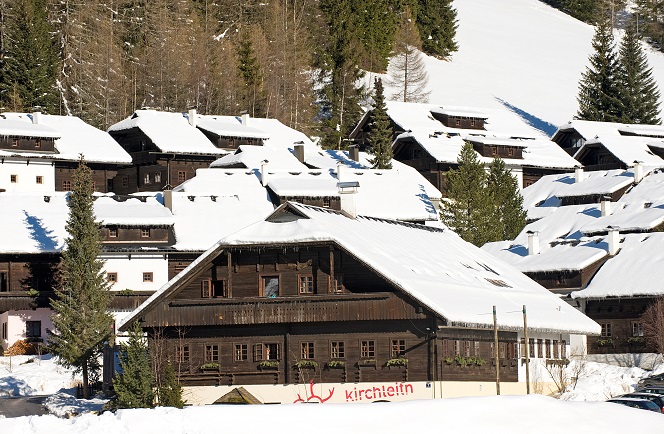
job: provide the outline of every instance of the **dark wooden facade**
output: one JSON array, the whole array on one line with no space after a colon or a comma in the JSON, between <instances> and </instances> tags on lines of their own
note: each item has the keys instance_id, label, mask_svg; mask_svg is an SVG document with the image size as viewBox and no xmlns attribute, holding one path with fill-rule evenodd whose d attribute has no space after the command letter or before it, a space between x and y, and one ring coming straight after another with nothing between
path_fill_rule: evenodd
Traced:
<instances>
[{"instance_id":1,"label":"dark wooden facade","mask_svg":"<svg viewBox=\"0 0 664 434\"><path fill-rule=\"evenodd\" d=\"M584 166L584 170L591 171L619 169L627 170L627 165L616 157L606 149L606 147L600 143L593 144L586 144L584 148L574 157Z\"/></svg>"},{"instance_id":2,"label":"dark wooden facade","mask_svg":"<svg viewBox=\"0 0 664 434\"><path fill-rule=\"evenodd\" d=\"M303 204L336 210L341 210L341 201L339 196L312 197L308 196L279 196L276 205L278 206L283 204L289 201Z\"/></svg>"},{"instance_id":3,"label":"dark wooden facade","mask_svg":"<svg viewBox=\"0 0 664 434\"><path fill-rule=\"evenodd\" d=\"M173 230L171 226L143 226L107 225L100 228L102 241L106 246L117 245L123 245L160 246L172 244L174 239Z\"/></svg>"},{"instance_id":4,"label":"dark wooden facade","mask_svg":"<svg viewBox=\"0 0 664 434\"><path fill-rule=\"evenodd\" d=\"M445 126L449 128L467 129L476 130L485 130L485 122L487 118L480 116L458 115L433 111L430 113L434 118L439 121Z\"/></svg>"},{"instance_id":5,"label":"dark wooden facade","mask_svg":"<svg viewBox=\"0 0 664 434\"><path fill-rule=\"evenodd\" d=\"M588 204L600 203L604 197L610 197L611 202L617 202L625 193L631 186L629 183L628 185L617 190L609 194L594 194L578 196L572 196L560 197L561 202L561 206L575 205Z\"/></svg>"},{"instance_id":6,"label":"dark wooden facade","mask_svg":"<svg viewBox=\"0 0 664 434\"><path fill-rule=\"evenodd\" d=\"M569 129L565 130L558 130L554 135L551 140L558 144L558 145L570 155L573 156L583 145L586 141L584 137L574 129Z\"/></svg>"},{"instance_id":7,"label":"dark wooden facade","mask_svg":"<svg viewBox=\"0 0 664 434\"><path fill-rule=\"evenodd\" d=\"M304 244L297 246L255 246L251 248L226 247L191 269L189 274L176 281L178 287L141 315L142 326L150 333L155 346L158 337L165 338L168 357L185 385L286 384L305 382L355 382L465 380L490 381L495 378L495 369L492 364L493 332L489 330L472 330L444 327L446 322L397 289L347 252L331 244ZM516 343L516 332L500 334L501 372L504 381L517 381L516 353L508 349ZM187 263L186 258L169 263L169 276ZM480 363L464 363L472 358Z\"/></svg>"},{"instance_id":8,"label":"dark wooden facade","mask_svg":"<svg viewBox=\"0 0 664 434\"><path fill-rule=\"evenodd\" d=\"M263 146L264 142L262 138L251 138L235 136L222 136L199 127L200 131L218 148L228 150L237 150L241 146L246 145Z\"/></svg>"},{"instance_id":9,"label":"dark wooden facade","mask_svg":"<svg viewBox=\"0 0 664 434\"><path fill-rule=\"evenodd\" d=\"M56 283L56 274L60 258L60 254L0 254L0 311L32 309L39 307L49 307L49 297L53 297Z\"/></svg>"},{"instance_id":10,"label":"dark wooden facade","mask_svg":"<svg viewBox=\"0 0 664 434\"><path fill-rule=\"evenodd\" d=\"M55 139L51 137L30 137L8 136L0 136L0 149L15 151L32 151L38 153L56 153L55 147L54 143Z\"/></svg>"},{"instance_id":11,"label":"dark wooden facade","mask_svg":"<svg viewBox=\"0 0 664 434\"><path fill-rule=\"evenodd\" d=\"M447 178L446 174L449 170L458 168L457 164L438 163L415 139L407 138L399 141L394 145L394 159L412 167L417 170L426 179L440 191L445 198L447 187Z\"/></svg>"},{"instance_id":12,"label":"dark wooden facade","mask_svg":"<svg viewBox=\"0 0 664 434\"><path fill-rule=\"evenodd\" d=\"M91 163L86 163L92 172L92 178L95 191L104 193L113 192L114 188L114 179L118 170L118 165L111 164ZM71 191L73 183L73 179L74 173L78 165L77 161L58 161L55 161L55 187L56 191Z\"/></svg>"},{"instance_id":13,"label":"dark wooden facade","mask_svg":"<svg viewBox=\"0 0 664 434\"><path fill-rule=\"evenodd\" d=\"M555 270L536 272L525 272L523 273L552 292L558 294L568 294L573 291L586 287L599 268L609 259L608 255L603 258L595 262L584 268L576 270Z\"/></svg>"},{"instance_id":14,"label":"dark wooden facade","mask_svg":"<svg viewBox=\"0 0 664 434\"><path fill-rule=\"evenodd\" d=\"M484 157L493 158L498 157L502 159L523 159L523 147L514 146L500 145L472 142L474 150Z\"/></svg>"}]
</instances>

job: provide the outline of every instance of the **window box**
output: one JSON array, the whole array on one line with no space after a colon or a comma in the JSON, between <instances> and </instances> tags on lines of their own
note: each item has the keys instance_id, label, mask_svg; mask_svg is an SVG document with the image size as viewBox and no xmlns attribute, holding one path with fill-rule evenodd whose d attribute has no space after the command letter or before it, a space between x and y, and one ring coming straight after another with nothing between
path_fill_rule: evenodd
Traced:
<instances>
[{"instance_id":1,"label":"window box","mask_svg":"<svg viewBox=\"0 0 664 434\"><path fill-rule=\"evenodd\" d=\"M642 336L631 336L633 337L628 337L627 342L631 345L644 345L645 343L645 338Z\"/></svg>"},{"instance_id":2,"label":"window box","mask_svg":"<svg viewBox=\"0 0 664 434\"><path fill-rule=\"evenodd\" d=\"M275 360L265 360L258 363L258 369L261 370L278 370L279 366L279 362Z\"/></svg>"},{"instance_id":3,"label":"window box","mask_svg":"<svg viewBox=\"0 0 664 434\"><path fill-rule=\"evenodd\" d=\"M220 366L219 363L215 363L214 362L210 363L206 363L200 366L201 371L218 371Z\"/></svg>"},{"instance_id":4,"label":"window box","mask_svg":"<svg viewBox=\"0 0 664 434\"><path fill-rule=\"evenodd\" d=\"M605 339L600 338L597 342L598 346L603 347L609 347L613 346L614 343L612 338L603 338Z\"/></svg>"},{"instance_id":5,"label":"window box","mask_svg":"<svg viewBox=\"0 0 664 434\"><path fill-rule=\"evenodd\" d=\"M329 369L345 369L345 361L335 360L333 360L326 363L326 368Z\"/></svg>"},{"instance_id":6,"label":"window box","mask_svg":"<svg viewBox=\"0 0 664 434\"><path fill-rule=\"evenodd\" d=\"M408 359L403 357L400 357L396 358L390 359L386 362L385 366L389 368L396 368L407 367L408 363Z\"/></svg>"},{"instance_id":7,"label":"window box","mask_svg":"<svg viewBox=\"0 0 664 434\"><path fill-rule=\"evenodd\" d=\"M358 362L357 364L359 368L360 368L364 367L377 369L377 363L376 359L364 359L359 361Z\"/></svg>"},{"instance_id":8,"label":"window box","mask_svg":"<svg viewBox=\"0 0 664 434\"><path fill-rule=\"evenodd\" d=\"M308 359L301 359L303 360L299 360L295 363L295 367L299 369L314 369L314 370L318 367L318 363L316 361Z\"/></svg>"},{"instance_id":9,"label":"window box","mask_svg":"<svg viewBox=\"0 0 664 434\"><path fill-rule=\"evenodd\" d=\"M566 366L570 363L569 359L563 358L565 359L550 359L546 360L546 365L549 366Z\"/></svg>"}]
</instances>

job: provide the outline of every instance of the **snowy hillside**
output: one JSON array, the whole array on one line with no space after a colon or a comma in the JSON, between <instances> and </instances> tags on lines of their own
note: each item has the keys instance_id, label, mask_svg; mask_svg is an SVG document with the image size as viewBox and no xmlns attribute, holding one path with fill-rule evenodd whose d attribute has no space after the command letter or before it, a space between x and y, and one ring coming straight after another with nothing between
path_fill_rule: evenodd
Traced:
<instances>
[{"instance_id":1,"label":"snowy hillside","mask_svg":"<svg viewBox=\"0 0 664 434\"><path fill-rule=\"evenodd\" d=\"M521 114L524 120L550 136L558 126L571 120L577 110L576 101L578 82L588 63L588 57L592 51L591 44L594 28L567 15L537 0L456 0L453 4L458 12L457 40L460 50L453 54L451 61L447 62L428 57L426 63L429 75L430 103L490 108L507 107ZM647 48L650 65L662 91L664 91L664 55Z\"/></svg>"}]
</instances>

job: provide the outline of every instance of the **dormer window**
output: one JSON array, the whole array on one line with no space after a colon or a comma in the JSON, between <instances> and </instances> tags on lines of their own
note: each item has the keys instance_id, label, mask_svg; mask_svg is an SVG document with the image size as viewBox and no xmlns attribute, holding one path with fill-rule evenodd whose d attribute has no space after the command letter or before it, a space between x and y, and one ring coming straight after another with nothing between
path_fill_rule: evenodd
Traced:
<instances>
[{"instance_id":1,"label":"dormer window","mask_svg":"<svg viewBox=\"0 0 664 434\"><path fill-rule=\"evenodd\" d=\"M108 237L111 238L117 238L118 234L118 230L117 227L110 227L112 228L108 228Z\"/></svg>"},{"instance_id":2,"label":"dormer window","mask_svg":"<svg viewBox=\"0 0 664 434\"><path fill-rule=\"evenodd\" d=\"M36 149L40 149L41 147L41 138L40 140L39 138L35 140L35 147Z\"/></svg>"},{"instance_id":3,"label":"dormer window","mask_svg":"<svg viewBox=\"0 0 664 434\"><path fill-rule=\"evenodd\" d=\"M16 138L12 138L11 140L11 144L13 148L17 148L19 144L19 140Z\"/></svg>"},{"instance_id":4,"label":"dormer window","mask_svg":"<svg viewBox=\"0 0 664 434\"><path fill-rule=\"evenodd\" d=\"M142 228L141 231L141 238L149 238L151 234L151 232L150 228Z\"/></svg>"}]
</instances>

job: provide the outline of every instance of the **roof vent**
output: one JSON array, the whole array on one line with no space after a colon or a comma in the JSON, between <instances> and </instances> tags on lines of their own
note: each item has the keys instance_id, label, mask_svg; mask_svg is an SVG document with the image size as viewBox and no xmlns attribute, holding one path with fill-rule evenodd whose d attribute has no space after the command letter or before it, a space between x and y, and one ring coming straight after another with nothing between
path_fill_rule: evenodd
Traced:
<instances>
[{"instance_id":1,"label":"roof vent","mask_svg":"<svg viewBox=\"0 0 664 434\"><path fill-rule=\"evenodd\" d=\"M43 202L49 203L51 198L50 196L44 196L43 200L45 201Z\"/></svg>"},{"instance_id":2,"label":"roof vent","mask_svg":"<svg viewBox=\"0 0 664 434\"><path fill-rule=\"evenodd\" d=\"M188 112L188 121L191 126L195 128L197 126L197 122L196 115L197 117L197 112L195 108L191 108Z\"/></svg>"},{"instance_id":3,"label":"roof vent","mask_svg":"<svg viewBox=\"0 0 664 434\"><path fill-rule=\"evenodd\" d=\"M575 167L575 183L578 183L583 181L585 177L585 176L583 168L584 167L579 166Z\"/></svg>"},{"instance_id":4,"label":"roof vent","mask_svg":"<svg viewBox=\"0 0 664 434\"><path fill-rule=\"evenodd\" d=\"M600 203L601 213L601 217L605 217L611 214L611 197L609 196L603 196Z\"/></svg>"},{"instance_id":5,"label":"roof vent","mask_svg":"<svg viewBox=\"0 0 664 434\"><path fill-rule=\"evenodd\" d=\"M615 227L608 226L608 253L612 256L616 255L620 247L620 239L619 232L618 228L613 228Z\"/></svg>"},{"instance_id":6,"label":"roof vent","mask_svg":"<svg viewBox=\"0 0 664 434\"><path fill-rule=\"evenodd\" d=\"M637 184L643 179L643 163L639 161L634 161L633 171L634 179L634 183Z\"/></svg>"},{"instance_id":7,"label":"roof vent","mask_svg":"<svg viewBox=\"0 0 664 434\"><path fill-rule=\"evenodd\" d=\"M528 237L528 255L536 255L540 254L540 250L539 233L536 231L527 231Z\"/></svg>"}]
</instances>

